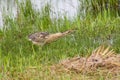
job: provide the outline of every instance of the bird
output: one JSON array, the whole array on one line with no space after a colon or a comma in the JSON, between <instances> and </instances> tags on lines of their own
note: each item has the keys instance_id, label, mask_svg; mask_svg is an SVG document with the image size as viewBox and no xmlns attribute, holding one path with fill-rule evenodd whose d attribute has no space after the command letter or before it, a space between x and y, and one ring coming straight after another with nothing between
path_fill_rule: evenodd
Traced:
<instances>
[{"instance_id":1,"label":"bird","mask_svg":"<svg viewBox=\"0 0 120 80\"><path fill-rule=\"evenodd\" d=\"M48 44L57 40L70 34L74 32L76 30L74 29L70 29L72 30L68 30L64 32L51 33L47 32L36 32L29 35L28 36L28 40L32 42L33 44L42 46L46 44Z\"/></svg>"}]
</instances>

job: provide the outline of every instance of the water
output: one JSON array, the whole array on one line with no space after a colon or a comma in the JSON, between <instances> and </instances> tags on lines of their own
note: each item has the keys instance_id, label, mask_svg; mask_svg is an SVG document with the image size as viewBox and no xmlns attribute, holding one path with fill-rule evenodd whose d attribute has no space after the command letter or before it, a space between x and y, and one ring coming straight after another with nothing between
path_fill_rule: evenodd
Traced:
<instances>
[{"instance_id":1,"label":"water","mask_svg":"<svg viewBox=\"0 0 120 80\"><path fill-rule=\"evenodd\" d=\"M52 4L51 5L52 14L51 12L51 18L55 18L53 17L57 18L59 17L63 18L65 14L69 19L75 18L73 17L76 17L77 13L77 11L79 4L79 0L31 0L32 4L34 8L35 9L39 11L41 11L42 8L48 3ZM0 0L0 27L1 29L4 25L3 26L4 21L3 23L3 17L1 16L5 15L8 15L12 17L12 18L16 17L17 13L17 5L15 4L15 0ZM21 1L23 0L18 0Z\"/></svg>"}]
</instances>

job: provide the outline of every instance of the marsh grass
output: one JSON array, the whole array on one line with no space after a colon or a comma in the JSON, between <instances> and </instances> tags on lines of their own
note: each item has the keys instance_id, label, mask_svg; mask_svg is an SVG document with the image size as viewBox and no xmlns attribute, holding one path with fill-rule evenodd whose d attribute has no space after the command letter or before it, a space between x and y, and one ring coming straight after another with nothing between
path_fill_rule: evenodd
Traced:
<instances>
[{"instance_id":1,"label":"marsh grass","mask_svg":"<svg viewBox=\"0 0 120 80\"><path fill-rule=\"evenodd\" d=\"M4 80L11 79L9 80L16 79L24 79L26 80L33 79L54 80L59 79L68 80L79 79L77 80L84 79L91 79L87 77L90 77L95 80L104 80L105 76L103 76L100 74L95 78L91 76L84 74L80 74L72 73L70 74L66 73L56 74L56 76L53 76L49 71L49 67L53 64L57 64L60 60L75 56L85 56L90 54L93 49L94 49L107 40L107 38L109 35L113 37L113 42L112 46L119 54L120 50L120 23L120 18L118 17L113 17L109 16L105 11L103 15L99 14L96 18L91 16L92 15L86 15L86 17L82 20L78 17L72 21L66 18L62 19L61 18L57 19L51 19L50 16L50 5L46 5L41 12L38 12L33 9L30 1L28 0L27 1L27 2L23 4L21 3L22 4L17 3L19 6L18 16L14 19L12 19L8 16L4 17L5 24L4 25L4 29L0 31L0 79ZM68 36L50 44L46 45L41 48L40 46L33 45L32 43L28 41L27 36L32 33L39 31L47 31L53 33L60 31L64 31L70 29L74 29L72 28L77 28L78 30L74 33Z\"/></svg>"}]
</instances>

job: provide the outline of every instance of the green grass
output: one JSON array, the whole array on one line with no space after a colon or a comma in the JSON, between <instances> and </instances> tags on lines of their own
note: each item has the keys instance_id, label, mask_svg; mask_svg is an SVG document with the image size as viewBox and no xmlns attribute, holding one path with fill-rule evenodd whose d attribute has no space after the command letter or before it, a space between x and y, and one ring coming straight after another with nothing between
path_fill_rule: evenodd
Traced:
<instances>
[{"instance_id":1,"label":"green grass","mask_svg":"<svg viewBox=\"0 0 120 80\"><path fill-rule=\"evenodd\" d=\"M55 74L55 76L51 74L50 75L49 67L53 64L59 63L59 61L65 59L69 57L80 56L85 56L90 54L92 50L93 50L101 44L103 44L98 41L97 40L94 44L94 39L99 38L102 40L106 41L107 36L109 35L113 35L113 39L114 41L112 46L118 54L119 53L120 53L120 17L112 17L108 15L104 11L104 15L101 16L100 14L95 18L94 19L91 15L87 15L84 19L80 20L79 17L78 17L72 21L71 21L65 17L65 19L56 19L52 20L50 19L49 8L50 6L48 5L44 7L42 12L38 13L38 12L32 9L31 5L28 1L27 4L19 4L20 11L16 19L14 20L10 18L7 16L4 18L5 22L4 29L0 31L0 79L5 80L9 79L10 80L14 79L17 80L19 79L24 80L41 80L39 79L48 80L57 80L55 79L64 80L87 80L85 79L92 80L104 80L107 78L100 73L96 73L98 74L94 79L94 73L92 77L86 74L82 74L70 73L71 74L65 73ZM30 42L28 41L27 36L32 33L38 31L47 31L53 33L60 31L64 31L69 29L73 29L74 28L78 28L78 29L75 33L50 44L46 45L42 48L39 46L34 45Z\"/></svg>"}]
</instances>

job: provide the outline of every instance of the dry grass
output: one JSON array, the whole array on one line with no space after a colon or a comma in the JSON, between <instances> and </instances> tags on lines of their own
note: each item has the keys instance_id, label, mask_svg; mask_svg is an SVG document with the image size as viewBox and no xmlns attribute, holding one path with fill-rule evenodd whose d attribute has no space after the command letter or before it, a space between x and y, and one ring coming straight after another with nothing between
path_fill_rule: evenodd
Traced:
<instances>
[{"instance_id":1,"label":"dry grass","mask_svg":"<svg viewBox=\"0 0 120 80\"><path fill-rule=\"evenodd\" d=\"M104 74L107 75L107 74L118 75L120 72L120 55L115 53L113 49L111 50L110 51L110 47L105 48L104 46L100 46L100 47L93 51L91 55L88 57L76 57L69 59L64 60L59 63L59 64L52 66L52 70L55 70L56 73L56 71L59 72L66 72L71 73L69 72L82 73L91 74L95 73L94 74L99 72Z\"/></svg>"}]
</instances>

